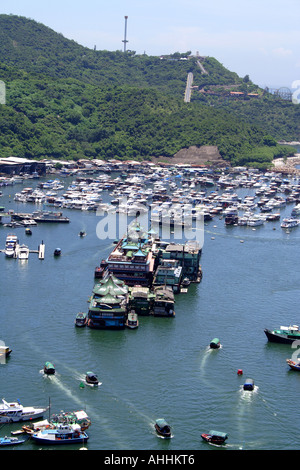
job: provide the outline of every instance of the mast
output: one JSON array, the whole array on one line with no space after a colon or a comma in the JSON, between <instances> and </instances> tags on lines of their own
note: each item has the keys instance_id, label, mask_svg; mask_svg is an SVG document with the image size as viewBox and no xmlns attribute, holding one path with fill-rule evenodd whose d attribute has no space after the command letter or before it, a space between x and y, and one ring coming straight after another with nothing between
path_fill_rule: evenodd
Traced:
<instances>
[{"instance_id":1,"label":"mast","mask_svg":"<svg viewBox=\"0 0 300 470\"><path fill-rule=\"evenodd\" d=\"M127 38L127 22L128 16L123 17L125 18L125 24L124 39L122 41L124 44L124 52L126 52L126 45L128 41Z\"/></svg>"}]
</instances>

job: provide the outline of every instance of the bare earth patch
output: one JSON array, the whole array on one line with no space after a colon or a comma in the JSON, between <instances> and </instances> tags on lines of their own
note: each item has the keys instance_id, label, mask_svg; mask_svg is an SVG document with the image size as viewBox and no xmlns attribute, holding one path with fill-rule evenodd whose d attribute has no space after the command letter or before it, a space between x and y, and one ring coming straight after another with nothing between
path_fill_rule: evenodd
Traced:
<instances>
[{"instance_id":1,"label":"bare earth patch","mask_svg":"<svg viewBox=\"0 0 300 470\"><path fill-rule=\"evenodd\" d=\"M220 155L217 146L202 146L200 147L192 146L186 149L182 149L178 152L172 157L153 157L152 162L156 163L160 162L172 164L190 164L194 166L200 165L201 166L213 165L214 166L229 166L229 162L224 160Z\"/></svg>"}]
</instances>

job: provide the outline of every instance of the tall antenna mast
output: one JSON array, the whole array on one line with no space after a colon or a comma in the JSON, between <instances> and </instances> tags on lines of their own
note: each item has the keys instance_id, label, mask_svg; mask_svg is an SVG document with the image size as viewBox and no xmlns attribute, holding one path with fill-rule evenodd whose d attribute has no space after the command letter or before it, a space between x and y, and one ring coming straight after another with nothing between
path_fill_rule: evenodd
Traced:
<instances>
[{"instance_id":1,"label":"tall antenna mast","mask_svg":"<svg viewBox=\"0 0 300 470\"><path fill-rule=\"evenodd\" d=\"M123 17L125 18L125 25L124 40L121 41L124 43L124 52L126 52L126 43L128 42L126 38L127 38L127 22L128 16Z\"/></svg>"}]
</instances>

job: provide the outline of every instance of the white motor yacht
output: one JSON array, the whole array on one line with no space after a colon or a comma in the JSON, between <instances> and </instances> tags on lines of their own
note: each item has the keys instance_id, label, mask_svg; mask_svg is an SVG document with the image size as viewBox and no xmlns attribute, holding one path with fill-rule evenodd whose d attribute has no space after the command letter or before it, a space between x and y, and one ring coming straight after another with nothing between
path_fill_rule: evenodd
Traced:
<instances>
[{"instance_id":1,"label":"white motor yacht","mask_svg":"<svg viewBox=\"0 0 300 470\"><path fill-rule=\"evenodd\" d=\"M0 423L9 423L30 420L37 418L42 417L45 412L48 408L34 407L23 407L19 401L15 402L7 402L2 398L2 404L0 404Z\"/></svg>"}]
</instances>

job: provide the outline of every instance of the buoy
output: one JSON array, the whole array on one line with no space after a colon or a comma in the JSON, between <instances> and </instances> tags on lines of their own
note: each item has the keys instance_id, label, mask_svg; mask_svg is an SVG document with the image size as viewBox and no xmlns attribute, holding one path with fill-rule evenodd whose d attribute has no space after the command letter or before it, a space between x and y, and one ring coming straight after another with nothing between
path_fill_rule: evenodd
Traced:
<instances>
[{"instance_id":1,"label":"buoy","mask_svg":"<svg viewBox=\"0 0 300 470\"><path fill-rule=\"evenodd\" d=\"M242 369L238 369L237 374L239 375L243 375L243 373Z\"/></svg>"},{"instance_id":2,"label":"buoy","mask_svg":"<svg viewBox=\"0 0 300 470\"><path fill-rule=\"evenodd\" d=\"M84 388L85 386L83 382L81 382L79 386L80 388Z\"/></svg>"}]
</instances>

